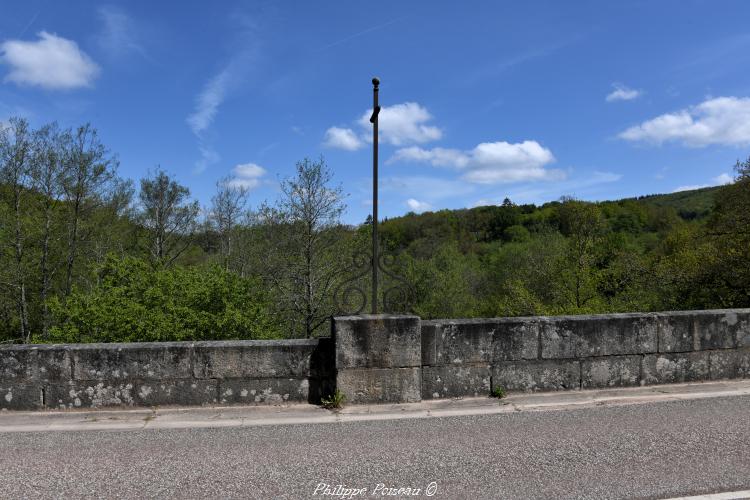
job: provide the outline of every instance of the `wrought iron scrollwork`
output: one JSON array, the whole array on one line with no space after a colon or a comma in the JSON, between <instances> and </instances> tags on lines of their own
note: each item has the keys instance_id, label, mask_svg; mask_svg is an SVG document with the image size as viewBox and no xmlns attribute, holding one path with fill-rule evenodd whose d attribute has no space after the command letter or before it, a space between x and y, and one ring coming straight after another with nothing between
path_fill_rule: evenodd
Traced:
<instances>
[{"instance_id":1,"label":"wrought iron scrollwork","mask_svg":"<svg viewBox=\"0 0 750 500\"><path fill-rule=\"evenodd\" d=\"M372 270L373 260L370 252L360 252L352 256L352 261L348 271L349 276L335 288L333 296L337 314L355 315L363 312L368 303L368 297L365 280ZM415 294L412 285L403 277L398 275L393 269L396 260L395 256L387 254L380 254L377 262L378 270L388 278L378 298L384 312L394 313L399 312L408 312Z\"/></svg>"},{"instance_id":2,"label":"wrought iron scrollwork","mask_svg":"<svg viewBox=\"0 0 750 500\"><path fill-rule=\"evenodd\" d=\"M348 272L353 274L335 288L333 296L335 306L338 314L349 314L353 315L360 314L365 308L367 304L367 295L362 285L361 281L371 271L372 261L372 256L367 252L360 252L352 255L352 262ZM353 302L353 296L358 296L357 301Z\"/></svg>"},{"instance_id":3,"label":"wrought iron scrollwork","mask_svg":"<svg viewBox=\"0 0 750 500\"><path fill-rule=\"evenodd\" d=\"M381 254L378 263L378 267L391 281L383 291L382 296L383 310L389 312L407 312L415 295L413 287L410 284L404 277L397 275L393 269L396 260L394 255L386 254Z\"/></svg>"}]
</instances>

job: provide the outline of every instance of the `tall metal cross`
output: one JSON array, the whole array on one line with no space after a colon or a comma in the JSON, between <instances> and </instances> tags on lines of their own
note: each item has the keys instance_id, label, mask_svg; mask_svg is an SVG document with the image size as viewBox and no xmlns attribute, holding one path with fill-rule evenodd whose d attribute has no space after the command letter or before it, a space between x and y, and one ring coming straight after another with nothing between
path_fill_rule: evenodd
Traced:
<instances>
[{"instance_id":1,"label":"tall metal cross","mask_svg":"<svg viewBox=\"0 0 750 500\"><path fill-rule=\"evenodd\" d=\"M379 79L376 77L372 79L373 89L373 109L370 121L373 125L373 205L372 230L372 314L378 314L378 270L379 252L378 229L378 117L380 110L380 106L378 105Z\"/></svg>"}]
</instances>

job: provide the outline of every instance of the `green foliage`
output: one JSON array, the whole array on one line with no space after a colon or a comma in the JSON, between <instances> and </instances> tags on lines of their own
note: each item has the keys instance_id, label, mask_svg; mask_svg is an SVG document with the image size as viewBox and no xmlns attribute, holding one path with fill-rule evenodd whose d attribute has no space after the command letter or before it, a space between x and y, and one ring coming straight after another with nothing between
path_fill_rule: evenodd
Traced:
<instances>
[{"instance_id":1,"label":"green foliage","mask_svg":"<svg viewBox=\"0 0 750 500\"><path fill-rule=\"evenodd\" d=\"M89 291L75 290L64 303L58 299L51 301L55 323L47 339L36 339L51 342L120 342L279 338L282 334L270 313L270 303L257 280L242 278L217 266L204 267L155 269L144 261L129 257L122 260L110 255L97 273L98 283Z\"/></svg>"},{"instance_id":2,"label":"green foliage","mask_svg":"<svg viewBox=\"0 0 750 500\"><path fill-rule=\"evenodd\" d=\"M334 410L343 408L346 398L344 394L337 388L334 393L327 397L321 398L321 405L323 408L330 409Z\"/></svg>"},{"instance_id":3,"label":"green foliage","mask_svg":"<svg viewBox=\"0 0 750 500\"><path fill-rule=\"evenodd\" d=\"M506 392L505 389L499 386L497 386L493 388L491 393L491 397L495 398L500 399L504 398L506 396Z\"/></svg>"},{"instance_id":4,"label":"green foliage","mask_svg":"<svg viewBox=\"0 0 750 500\"><path fill-rule=\"evenodd\" d=\"M329 317L338 310L332 296L346 278L358 273L353 256L369 254L372 220L354 228L340 224L344 194L324 161L302 160L294 178L283 181L277 204L261 204L256 212L245 210L245 194L223 181L203 221L198 220L198 207L184 186L162 172L140 182L139 207L133 207L134 183L117 177L117 158L100 141L90 125L64 130L52 123L34 131L24 119L12 118L0 132L0 342L69 342L254 338L327 335ZM396 257L391 268L413 285L416 295L412 310L424 318L475 317L570 314L750 306L750 158L737 162L734 184L669 194L593 203L566 198L541 205L518 205L506 198L501 205L404 215L380 224L382 254ZM382 273L381 290L397 284L395 278ZM363 290L369 290L370 274L360 275Z\"/></svg>"}]
</instances>

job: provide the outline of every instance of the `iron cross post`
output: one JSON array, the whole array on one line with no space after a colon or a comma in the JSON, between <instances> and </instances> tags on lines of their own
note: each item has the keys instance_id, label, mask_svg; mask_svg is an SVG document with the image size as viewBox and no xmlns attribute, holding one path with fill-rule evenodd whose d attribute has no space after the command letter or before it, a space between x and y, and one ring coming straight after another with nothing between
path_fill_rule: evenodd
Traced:
<instances>
[{"instance_id":1,"label":"iron cross post","mask_svg":"<svg viewBox=\"0 0 750 500\"><path fill-rule=\"evenodd\" d=\"M378 314L378 270L379 252L378 229L378 117L380 110L378 103L379 82L378 78L372 78L373 90L373 109L370 121L373 125L373 202L372 235L372 314Z\"/></svg>"}]
</instances>

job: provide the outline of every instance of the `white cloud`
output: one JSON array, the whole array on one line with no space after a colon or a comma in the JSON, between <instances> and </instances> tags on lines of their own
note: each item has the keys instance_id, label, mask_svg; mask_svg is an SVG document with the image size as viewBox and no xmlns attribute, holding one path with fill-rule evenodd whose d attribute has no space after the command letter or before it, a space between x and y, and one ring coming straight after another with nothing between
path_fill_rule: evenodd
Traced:
<instances>
[{"instance_id":1,"label":"white cloud","mask_svg":"<svg viewBox=\"0 0 750 500\"><path fill-rule=\"evenodd\" d=\"M734 178L729 174L727 173L723 173L718 176L714 177L712 180L715 184L720 185L730 184L734 182Z\"/></svg>"},{"instance_id":2,"label":"white cloud","mask_svg":"<svg viewBox=\"0 0 750 500\"><path fill-rule=\"evenodd\" d=\"M442 131L438 127L425 124L433 118L427 109L414 102L408 102L381 108L378 118L379 122L379 141L397 146L408 144L419 144L442 139ZM369 120L373 111L369 108L360 118L358 122L363 129L369 131L372 126Z\"/></svg>"},{"instance_id":3,"label":"white cloud","mask_svg":"<svg viewBox=\"0 0 750 500\"><path fill-rule=\"evenodd\" d=\"M390 106L381 107L379 115L379 139L382 143L397 146L405 146L411 144L420 144L441 139L443 135L442 129L429 123L433 118L426 108L414 102L407 102ZM361 148L364 144L372 142L372 125L369 120L372 114L372 109L368 109L357 121L360 131L356 132L350 128L331 127L326 132L324 140L324 146L353 151Z\"/></svg>"},{"instance_id":4,"label":"white cloud","mask_svg":"<svg viewBox=\"0 0 750 500\"><path fill-rule=\"evenodd\" d=\"M528 140L520 143L510 143L503 141L479 144L471 150L463 151L455 149L435 148L428 150L414 146L397 150L389 162L402 160L429 163L435 166L453 168L463 172L462 178L469 182L480 184L494 184L527 181L558 180L565 177L564 172L545 168L545 166L555 161L553 154L537 142Z\"/></svg>"},{"instance_id":5,"label":"white cloud","mask_svg":"<svg viewBox=\"0 0 750 500\"><path fill-rule=\"evenodd\" d=\"M627 101L636 99L642 95L642 91L630 88L622 84L615 83L611 85L613 86L614 90L606 96L605 100L608 102L621 101Z\"/></svg>"},{"instance_id":6,"label":"white cloud","mask_svg":"<svg viewBox=\"0 0 750 500\"><path fill-rule=\"evenodd\" d=\"M354 151L361 148L364 144L362 140L356 135L354 131L348 128L331 127L326 132L323 145L326 147L341 149L349 151Z\"/></svg>"},{"instance_id":7,"label":"white cloud","mask_svg":"<svg viewBox=\"0 0 750 500\"><path fill-rule=\"evenodd\" d=\"M688 147L704 147L709 145L750 146L750 98L719 97L709 99L693 107L671 113L664 114L635 126L631 127L619 134L619 137L628 141L661 144L665 142L679 142Z\"/></svg>"},{"instance_id":8,"label":"white cloud","mask_svg":"<svg viewBox=\"0 0 750 500\"><path fill-rule=\"evenodd\" d=\"M37 86L48 89L71 89L83 87L90 87L100 72L98 65L92 61L90 57L79 48L76 42L43 31L36 35L40 38L36 41L8 40L0 44L0 63L10 66L10 72L6 75L5 80L22 86L26 85Z\"/></svg>"},{"instance_id":9,"label":"white cloud","mask_svg":"<svg viewBox=\"0 0 750 500\"><path fill-rule=\"evenodd\" d=\"M232 176L227 185L234 187L238 187L248 189L252 189L260 185L262 178L268 172L264 168L254 163L248 163L244 164L239 164L234 167L232 171Z\"/></svg>"},{"instance_id":10,"label":"white cloud","mask_svg":"<svg viewBox=\"0 0 750 500\"><path fill-rule=\"evenodd\" d=\"M426 202L420 201L414 198L410 198L405 202L412 212L420 213L432 209L432 205Z\"/></svg>"}]
</instances>

